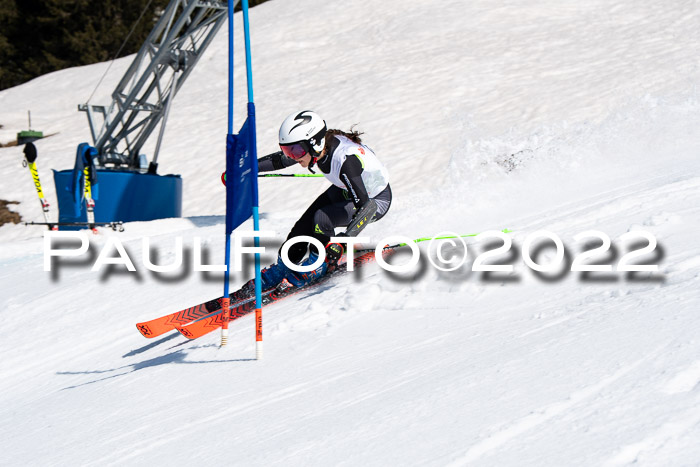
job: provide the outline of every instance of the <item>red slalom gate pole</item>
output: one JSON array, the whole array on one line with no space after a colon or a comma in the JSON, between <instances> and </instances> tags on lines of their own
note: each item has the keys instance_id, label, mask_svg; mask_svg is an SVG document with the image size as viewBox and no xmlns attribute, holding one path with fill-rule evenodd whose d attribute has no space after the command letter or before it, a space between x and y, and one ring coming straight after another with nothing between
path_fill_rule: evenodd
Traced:
<instances>
[{"instance_id":1,"label":"red slalom gate pole","mask_svg":"<svg viewBox=\"0 0 700 467\"><path fill-rule=\"evenodd\" d=\"M263 354L263 345L262 322L262 309L257 307L255 311L256 331L256 359L261 361Z\"/></svg>"},{"instance_id":2,"label":"red slalom gate pole","mask_svg":"<svg viewBox=\"0 0 700 467\"><path fill-rule=\"evenodd\" d=\"M227 345L228 337L228 329L230 318L230 297L226 297L222 299L221 305L223 310L222 321L222 326L221 341L220 346L223 347Z\"/></svg>"}]
</instances>

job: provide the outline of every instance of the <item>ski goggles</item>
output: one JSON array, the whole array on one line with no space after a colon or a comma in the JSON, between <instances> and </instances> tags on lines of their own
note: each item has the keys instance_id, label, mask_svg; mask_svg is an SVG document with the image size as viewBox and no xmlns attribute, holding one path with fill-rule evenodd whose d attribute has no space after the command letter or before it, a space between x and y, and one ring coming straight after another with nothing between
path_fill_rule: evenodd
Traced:
<instances>
[{"instance_id":1,"label":"ski goggles","mask_svg":"<svg viewBox=\"0 0 700 467\"><path fill-rule=\"evenodd\" d=\"M280 148L284 154L286 156L297 161L309 153L307 149L306 141L302 141L298 143L286 144L280 144Z\"/></svg>"},{"instance_id":2,"label":"ski goggles","mask_svg":"<svg viewBox=\"0 0 700 467\"><path fill-rule=\"evenodd\" d=\"M299 160L305 156L308 152L305 146L302 142L292 143L293 144L284 145L280 144L280 147L283 153L288 157L294 160Z\"/></svg>"}]
</instances>

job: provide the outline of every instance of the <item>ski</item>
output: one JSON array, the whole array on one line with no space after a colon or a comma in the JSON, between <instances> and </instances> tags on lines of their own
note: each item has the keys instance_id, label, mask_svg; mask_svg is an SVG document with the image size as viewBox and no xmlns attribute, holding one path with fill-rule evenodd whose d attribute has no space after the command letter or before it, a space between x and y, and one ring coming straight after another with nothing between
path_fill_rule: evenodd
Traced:
<instances>
[{"instance_id":1,"label":"ski","mask_svg":"<svg viewBox=\"0 0 700 467\"><path fill-rule=\"evenodd\" d=\"M221 327L223 323L223 312L219 302L219 310L197 320L189 323L174 325L176 330L189 339L194 339L202 336ZM230 310L229 322L245 315L251 312L255 309L255 298L251 297L242 302L238 302L233 305ZM282 297L278 297L273 300L276 290L272 289L262 294L263 307L264 306ZM298 292L307 288L306 288L297 289Z\"/></svg>"},{"instance_id":2,"label":"ski","mask_svg":"<svg viewBox=\"0 0 700 467\"><path fill-rule=\"evenodd\" d=\"M87 216L87 222L89 227L94 233L98 233L96 227L94 210L95 206L95 202L92 197L92 183L90 173L90 167L86 166L84 169L84 193Z\"/></svg>"},{"instance_id":3,"label":"ski","mask_svg":"<svg viewBox=\"0 0 700 467\"><path fill-rule=\"evenodd\" d=\"M149 321L137 323L136 326L139 331L144 337L151 338L159 336L167 332L174 330L176 325L182 325L201 318L213 311L222 309L218 298L204 303L175 312Z\"/></svg>"},{"instance_id":4,"label":"ski","mask_svg":"<svg viewBox=\"0 0 700 467\"><path fill-rule=\"evenodd\" d=\"M147 338L153 338L175 329L178 326L182 326L202 318L214 312L221 312L221 306L220 302L223 296L215 299L163 316L148 321L137 323L136 326L140 333ZM325 276L319 281L306 287L308 287L318 284L333 275L337 274L340 270L345 271L345 265L342 264L333 272ZM355 264L358 265L358 261L362 261L367 262L367 258L370 253L373 257L373 252L369 252L365 250L360 256L355 258ZM241 301L239 300L231 304L233 312L239 305L244 306L247 300ZM263 294L263 301L269 303L274 300L271 298L266 298L267 294ZM232 313L232 319L236 319L235 313ZM233 299L235 292L229 295ZM278 295L273 298L278 299L282 297ZM300 291L304 288L294 290ZM251 304L254 306L254 299Z\"/></svg>"},{"instance_id":5,"label":"ski","mask_svg":"<svg viewBox=\"0 0 700 467\"><path fill-rule=\"evenodd\" d=\"M204 335L221 327L223 320L223 309L218 310L210 313L206 316L188 324L178 324L174 326L182 335L189 339L195 339ZM334 271L323 276L315 282L303 287L297 288L291 288L280 290L274 289L264 292L262 296L262 306L264 307L290 296L319 286L334 277L347 273L347 263L339 264ZM255 310L256 302L255 297L251 297L243 301L233 304L230 308L230 316L229 321L239 318ZM375 260L374 251L367 251L355 257L353 262L355 268L371 262ZM393 248L385 248L382 255L386 257L393 253Z\"/></svg>"},{"instance_id":6,"label":"ski","mask_svg":"<svg viewBox=\"0 0 700 467\"><path fill-rule=\"evenodd\" d=\"M138 330L144 337L153 338L175 329L187 337L192 338L198 337L220 327L222 321L220 300L224 297L220 297L210 301L148 321L135 324ZM267 305L291 294L319 285L335 275L346 272L345 264L341 263L336 270L323 277L318 281L305 287L297 289L293 288L284 293L272 290L267 292L262 295L263 306ZM254 309L255 302L252 298L241 301L233 301L230 305L231 315L230 319L235 319L248 313ZM360 249L355 252L354 265L358 266L374 260L374 250ZM455 235L436 237L425 237L412 240L416 243L432 240L465 237L475 237L478 233L471 234ZM383 253L385 257L393 253L397 248L401 248L407 245L405 242L384 247ZM513 230L501 229L505 233L509 233ZM234 298L235 293L231 293L229 297Z\"/></svg>"},{"instance_id":7,"label":"ski","mask_svg":"<svg viewBox=\"0 0 700 467\"><path fill-rule=\"evenodd\" d=\"M49 202L45 199L36 164L37 152L36 148L32 142L26 142L24 150L25 158L22 164L28 167L34 183L40 203L41 203L43 214L46 223L50 223L49 214ZM57 230L57 227L51 226L51 230Z\"/></svg>"}]
</instances>

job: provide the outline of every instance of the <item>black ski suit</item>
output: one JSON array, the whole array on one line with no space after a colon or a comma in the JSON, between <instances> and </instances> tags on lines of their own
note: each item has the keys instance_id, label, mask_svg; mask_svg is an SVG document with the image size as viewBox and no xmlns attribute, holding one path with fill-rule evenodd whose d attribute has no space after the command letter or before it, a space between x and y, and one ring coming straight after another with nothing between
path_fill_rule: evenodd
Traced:
<instances>
[{"instance_id":1,"label":"black ski suit","mask_svg":"<svg viewBox=\"0 0 700 467\"><path fill-rule=\"evenodd\" d=\"M379 220L388 212L392 197L388 179L377 181L371 188L377 193L371 198L363 176L365 165L363 158L373 157L375 168L378 163L374 155L368 147L351 142L348 138L335 134L327 142L326 155L317 162L317 168L333 183L342 182L343 189L334 183L313 202L295 224L288 235L287 240L297 236L306 235L317 239L325 246L334 235L336 227L347 227L351 222L355 213L359 210L372 198L376 203L378 208L372 221ZM286 157L281 151L264 157L258 160L258 172L265 172L282 169L294 165L296 161ZM309 243L297 243L290 249L288 254L291 261L298 264L302 261L309 248ZM385 170L381 167L383 175Z\"/></svg>"}]
</instances>

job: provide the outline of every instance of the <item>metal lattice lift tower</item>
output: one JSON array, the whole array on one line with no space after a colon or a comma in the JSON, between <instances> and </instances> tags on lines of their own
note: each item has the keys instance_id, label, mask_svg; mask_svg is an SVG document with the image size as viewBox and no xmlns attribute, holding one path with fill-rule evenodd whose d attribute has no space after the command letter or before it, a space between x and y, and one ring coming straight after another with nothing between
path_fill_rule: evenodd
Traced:
<instances>
[{"instance_id":1,"label":"metal lattice lift tower","mask_svg":"<svg viewBox=\"0 0 700 467\"><path fill-rule=\"evenodd\" d=\"M79 105L79 110L87 112L90 129L95 146L99 153L98 167L128 168L134 170L145 169L139 155L142 147L157 125L161 122L159 134L153 157L148 168L149 173L156 173L158 155L165 126L172 101L193 68L227 18L227 2L214 0L172 0L167 7L144 43L127 71L112 94L112 103L108 106L87 104Z\"/></svg>"}]
</instances>

